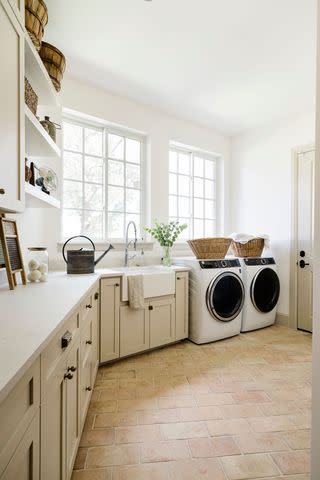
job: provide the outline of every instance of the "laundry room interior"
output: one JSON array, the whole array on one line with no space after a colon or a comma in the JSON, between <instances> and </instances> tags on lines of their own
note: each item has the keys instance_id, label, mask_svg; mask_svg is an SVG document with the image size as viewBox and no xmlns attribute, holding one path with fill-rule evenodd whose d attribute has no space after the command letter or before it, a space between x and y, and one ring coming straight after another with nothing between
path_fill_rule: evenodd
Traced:
<instances>
[{"instance_id":1,"label":"laundry room interior","mask_svg":"<svg viewBox=\"0 0 320 480\"><path fill-rule=\"evenodd\" d=\"M320 221L317 217L320 177L318 161L317 38L317 0L245 1L120 0L64 2L60 0L0 0L1 73L0 78L0 325L0 480L286 480L318 480L320 476L320 422L316 406L320 398L320 379L312 366L320 352L318 317L320 313Z\"/></svg>"}]
</instances>

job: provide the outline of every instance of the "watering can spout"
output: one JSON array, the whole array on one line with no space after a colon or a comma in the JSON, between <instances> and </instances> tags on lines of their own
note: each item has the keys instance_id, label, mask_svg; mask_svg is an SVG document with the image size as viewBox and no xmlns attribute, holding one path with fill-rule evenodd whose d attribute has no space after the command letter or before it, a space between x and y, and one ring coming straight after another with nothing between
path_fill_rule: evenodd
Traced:
<instances>
[{"instance_id":1,"label":"watering can spout","mask_svg":"<svg viewBox=\"0 0 320 480\"><path fill-rule=\"evenodd\" d=\"M102 254L98 259L94 261L94 262L95 267L104 257L110 250L114 249L113 245L110 244L107 250L104 252Z\"/></svg>"}]
</instances>

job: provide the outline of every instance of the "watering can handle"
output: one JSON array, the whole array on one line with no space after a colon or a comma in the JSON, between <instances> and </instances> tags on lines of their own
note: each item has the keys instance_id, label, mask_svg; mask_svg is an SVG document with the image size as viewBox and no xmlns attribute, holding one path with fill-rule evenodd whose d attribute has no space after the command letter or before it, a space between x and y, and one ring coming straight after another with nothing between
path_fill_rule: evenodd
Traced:
<instances>
[{"instance_id":1,"label":"watering can handle","mask_svg":"<svg viewBox=\"0 0 320 480\"><path fill-rule=\"evenodd\" d=\"M95 246L93 242L89 237L82 235L78 235L70 238L64 243L62 251L62 254L65 262L68 263L68 262L65 256L65 248L68 242L72 240L72 239L79 238L84 238L90 241L93 247L94 252L95 250Z\"/></svg>"}]
</instances>

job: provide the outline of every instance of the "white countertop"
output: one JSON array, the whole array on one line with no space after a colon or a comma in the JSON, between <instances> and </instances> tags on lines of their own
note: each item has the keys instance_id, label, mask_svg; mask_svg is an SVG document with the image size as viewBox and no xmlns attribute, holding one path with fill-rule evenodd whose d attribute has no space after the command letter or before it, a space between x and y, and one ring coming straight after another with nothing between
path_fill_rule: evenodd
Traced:
<instances>
[{"instance_id":1,"label":"white countertop","mask_svg":"<svg viewBox=\"0 0 320 480\"><path fill-rule=\"evenodd\" d=\"M100 278L121 276L123 272L117 268L117 270L107 269L97 269L94 274L76 275L68 275L64 272L49 273L47 283L28 283L27 286L18 285L15 290L11 291L5 286L0 288L0 403L32 364L64 322L83 299L87 293ZM189 270L185 267L173 266L174 271Z\"/></svg>"}]
</instances>

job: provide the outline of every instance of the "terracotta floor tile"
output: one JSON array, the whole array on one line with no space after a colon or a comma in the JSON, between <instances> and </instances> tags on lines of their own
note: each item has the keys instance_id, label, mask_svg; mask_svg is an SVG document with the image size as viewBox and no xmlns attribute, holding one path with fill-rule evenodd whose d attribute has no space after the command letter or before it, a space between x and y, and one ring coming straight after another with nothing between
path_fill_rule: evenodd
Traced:
<instances>
[{"instance_id":1,"label":"terracotta floor tile","mask_svg":"<svg viewBox=\"0 0 320 480\"><path fill-rule=\"evenodd\" d=\"M175 423L181 421L180 409L176 409L164 409L152 411L142 412L138 412L138 423L142 425L152 424L171 423Z\"/></svg>"},{"instance_id":2,"label":"terracotta floor tile","mask_svg":"<svg viewBox=\"0 0 320 480\"><path fill-rule=\"evenodd\" d=\"M259 407L264 415L268 416L281 415L287 415L295 413L301 413L300 406L297 402L280 401L278 402L272 402L260 404L259 403Z\"/></svg>"},{"instance_id":3,"label":"terracotta floor tile","mask_svg":"<svg viewBox=\"0 0 320 480\"><path fill-rule=\"evenodd\" d=\"M249 433L251 434L244 434L236 437L236 441L243 453L248 454L253 453L264 453L278 451L289 450L286 444L278 433L265 433L255 434Z\"/></svg>"},{"instance_id":4,"label":"terracotta floor tile","mask_svg":"<svg viewBox=\"0 0 320 480\"><path fill-rule=\"evenodd\" d=\"M226 405L235 403L230 393L211 393L209 394L202 394L196 395L197 404L198 406L217 405Z\"/></svg>"},{"instance_id":5,"label":"terracotta floor tile","mask_svg":"<svg viewBox=\"0 0 320 480\"><path fill-rule=\"evenodd\" d=\"M190 457L188 446L186 440L176 440L172 441L167 441L147 443L141 445L141 462L143 463L164 462L176 460L186 459Z\"/></svg>"},{"instance_id":6,"label":"terracotta floor tile","mask_svg":"<svg viewBox=\"0 0 320 480\"><path fill-rule=\"evenodd\" d=\"M162 436L160 428L160 425L137 425L139 426L115 427L115 442L120 444L124 443L128 443L149 442L158 441L162 440Z\"/></svg>"},{"instance_id":7,"label":"terracotta floor tile","mask_svg":"<svg viewBox=\"0 0 320 480\"><path fill-rule=\"evenodd\" d=\"M249 418L248 421L250 425L255 432L272 432L292 430L295 429L295 424L290 415L279 415L277 416L263 417Z\"/></svg>"},{"instance_id":8,"label":"terracotta floor tile","mask_svg":"<svg viewBox=\"0 0 320 480\"><path fill-rule=\"evenodd\" d=\"M160 409L166 409L184 407L189 407L196 406L196 401L193 395L184 395L183 396L163 397L159 397L158 400L158 404Z\"/></svg>"},{"instance_id":9,"label":"terracotta floor tile","mask_svg":"<svg viewBox=\"0 0 320 480\"><path fill-rule=\"evenodd\" d=\"M189 444L191 452L192 457L200 458L207 457L218 457L234 455L241 454L239 448L231 437L215 437L213 438L194 438L189 440Z\"/></svg>"},{"instance_id":10,"label":"terracotta floor tile","mask_svg":"<svg viewBox=\"0 0 320 480\"><path fill-rule=\"evenodd\" d=\"M191 460L186 460L175 462L169 463L170 480L227 480L225 475L217 459L193 459Z\"/></svg>"},{"instance_id":11,"label":"terracotta floor tile","mask_svg":"<svg viewBox=\"0 0 320 480\"><path fill-rule=\"evenodd\" d=\"M274 463L267 454L258 454L252 455L224 457L221 460L224 469L229 479L230 480L240 480L255 479L259 477L271 477L279 474L280 472Z\"/></svg>"},{"instance_id":12,"label":"terracotta floor tile","mask_svg":"<svg viewBox=\"0 0 320 480\"><path fill-rule=\"evenodd\" d=\"M122 399L118 400L118 412L128 412L145 411L157 409L158 407L156 398L142 398L140 399Z\"/></svg>"},{"instance_id":13,"label":"terracotta floor tile","mask_svg":"<svg viewBox=\"0 0 320 480\"><path fill-rule=\"evenodd\" d=\"M96 468L109 466L116 465L128 465L135 464L139 463L139 445L113 445L115 446L93 447L88 450L86 465L89 468Z\"/></svg>"},{"instance_id":14,"label":"terracotta floor tile","mask_svg":"<svg viewBox=\"0 0 320 480\"><path fill-rule=\"evenodd\" d=\"M208 432L205 426L205 422L181 422L179 423L164 424L160 426L165 439L185 439L197 437L208 437Z\"/></svg>"},{"instance_id":15,"label":"terracotta floor tile","mask_svg":"<svg viewBox=\"0 0 320 480\"><path fill-rule=\"evenodd\" d=\"M256 417L261 415L262 413L258 405L256 404L239 404L235 405L229 405L221 406L220 409L222 414L224 418L243 418Z\"/></svg>"},{"instance_id":16,"label":"terracotta floor tile","mask_svg":"<svg viewBox=\"0 0 320 480\"><path fill-rule=\"evenodd\" d=\"M113 480L168 480L168 465L164 463L157 463L155 464L148 464L128 466L114 467Z\"/></svg>"},{"instance_id":17,"label":"terracotta floor tile","mask_svg":"<svg viewBox=\"0 0 320 480\"><path fill-rule=\"evenodd\" d=\"M96 415L94 424L94 428L116 427L117 426L132 426L137 425L137 413L105 413Z\"/></svg>"},{"instance_id":18,"label":"terracotta floor tile","mask_svg":"<svg viewBox=\"0 0 320 480\"><path fill-rule=\"evenodd\" d=\"M246 419L240 418L235 418L237 419L217 420L207 421L206 423L210 436L217 436L236 435L244 433L248 433L251 431L248 423Z\"/></svg>"},{"instance_id":19,"label":"terracotta floor tile","mask_svg":"<svg viewBox=\"0 0 320 480\"><path fill-rule=\"evenodd\" d=\"M85 467L86 460L87 456L88 448L85 448L81 447L80 449L79 447L76 457L74 467L75 470L82 469Z\"/></svg>"},{"instance_id":20,"label":"terracotta floor tile","mask_svg":"<svg viewBox=\"0 0 320 480\"><path fill-rule=\"evenodd\" d=\"M71 480L111 480L112 478L112 469L111 467L106 469L82 470L74 471L72 475Z\"/></svg>"},{"instance_id":21,"label":"terracotta floor tile","mask_svg":"<svg viewBox=\"0 0 320 480\"><path fill-rule=\"evenodd\" d=\"M102 401L91 401L89 408L89 413L96 413L94 414L111 412L113 413L117 411L117 401L115 400L106 400Z\"/></svg>"},{"instance_id":22,"label":"terracotta floor tile","mask_svg":"<svg viewBox=\"0 0 320 480\"><path fill-rule=\"evenodd\" d=\"M206 420L219 419L223 418L219 407L210 405L211 406L189 407L180 409L181 421L197 421Z\"/></svg>"},{"instance_id":23,"label":"terracotta floor tile","mask_svg":"<svg viewBox=\"0 0 320 480\"><path fill-rule=\"evenodd\" d=\"M103 445L109 445L114 443L115 439L115 433L113 428L106 429L101 429L88 431L84 430L81 438L80 445L81 447L85 447Z\"/></svg>"},{"instance_id":24,"label":"terracotta floor tile","mask_svg":"<svg viewBox=\"0 0 320 480\"><path fill-rule=\"evenodd\" d=\"M310 449L311 447L311 435L310 430L298 430L294 431L286 432L283 436L284 439L292 450L299 450Z\"/></svg>"},{"instance_id":25,"label":"terracotta floor tile","mask_svg":"<svg viewBox=\"0 0 320 480\"><path fill-rule=\"evenodd\" d=\"M275 453L271 455L273 459L280 469L283 474L287 474L289 475L301 473L306 473L310 472L310 451L290 451L292 452Z\"/></svg>"},{"instance_id":26,"label":"terracotta floor tile","mask_svg":"<svg viewBox=\"0 0 320 480\"><path fill-rule=\"evenodd\" d=\"M262 403L270 401L270 397L263 391L248 391L246 392L236 392L231 394L233 399L235 403Z\"/></svg>"}]
</instances>

